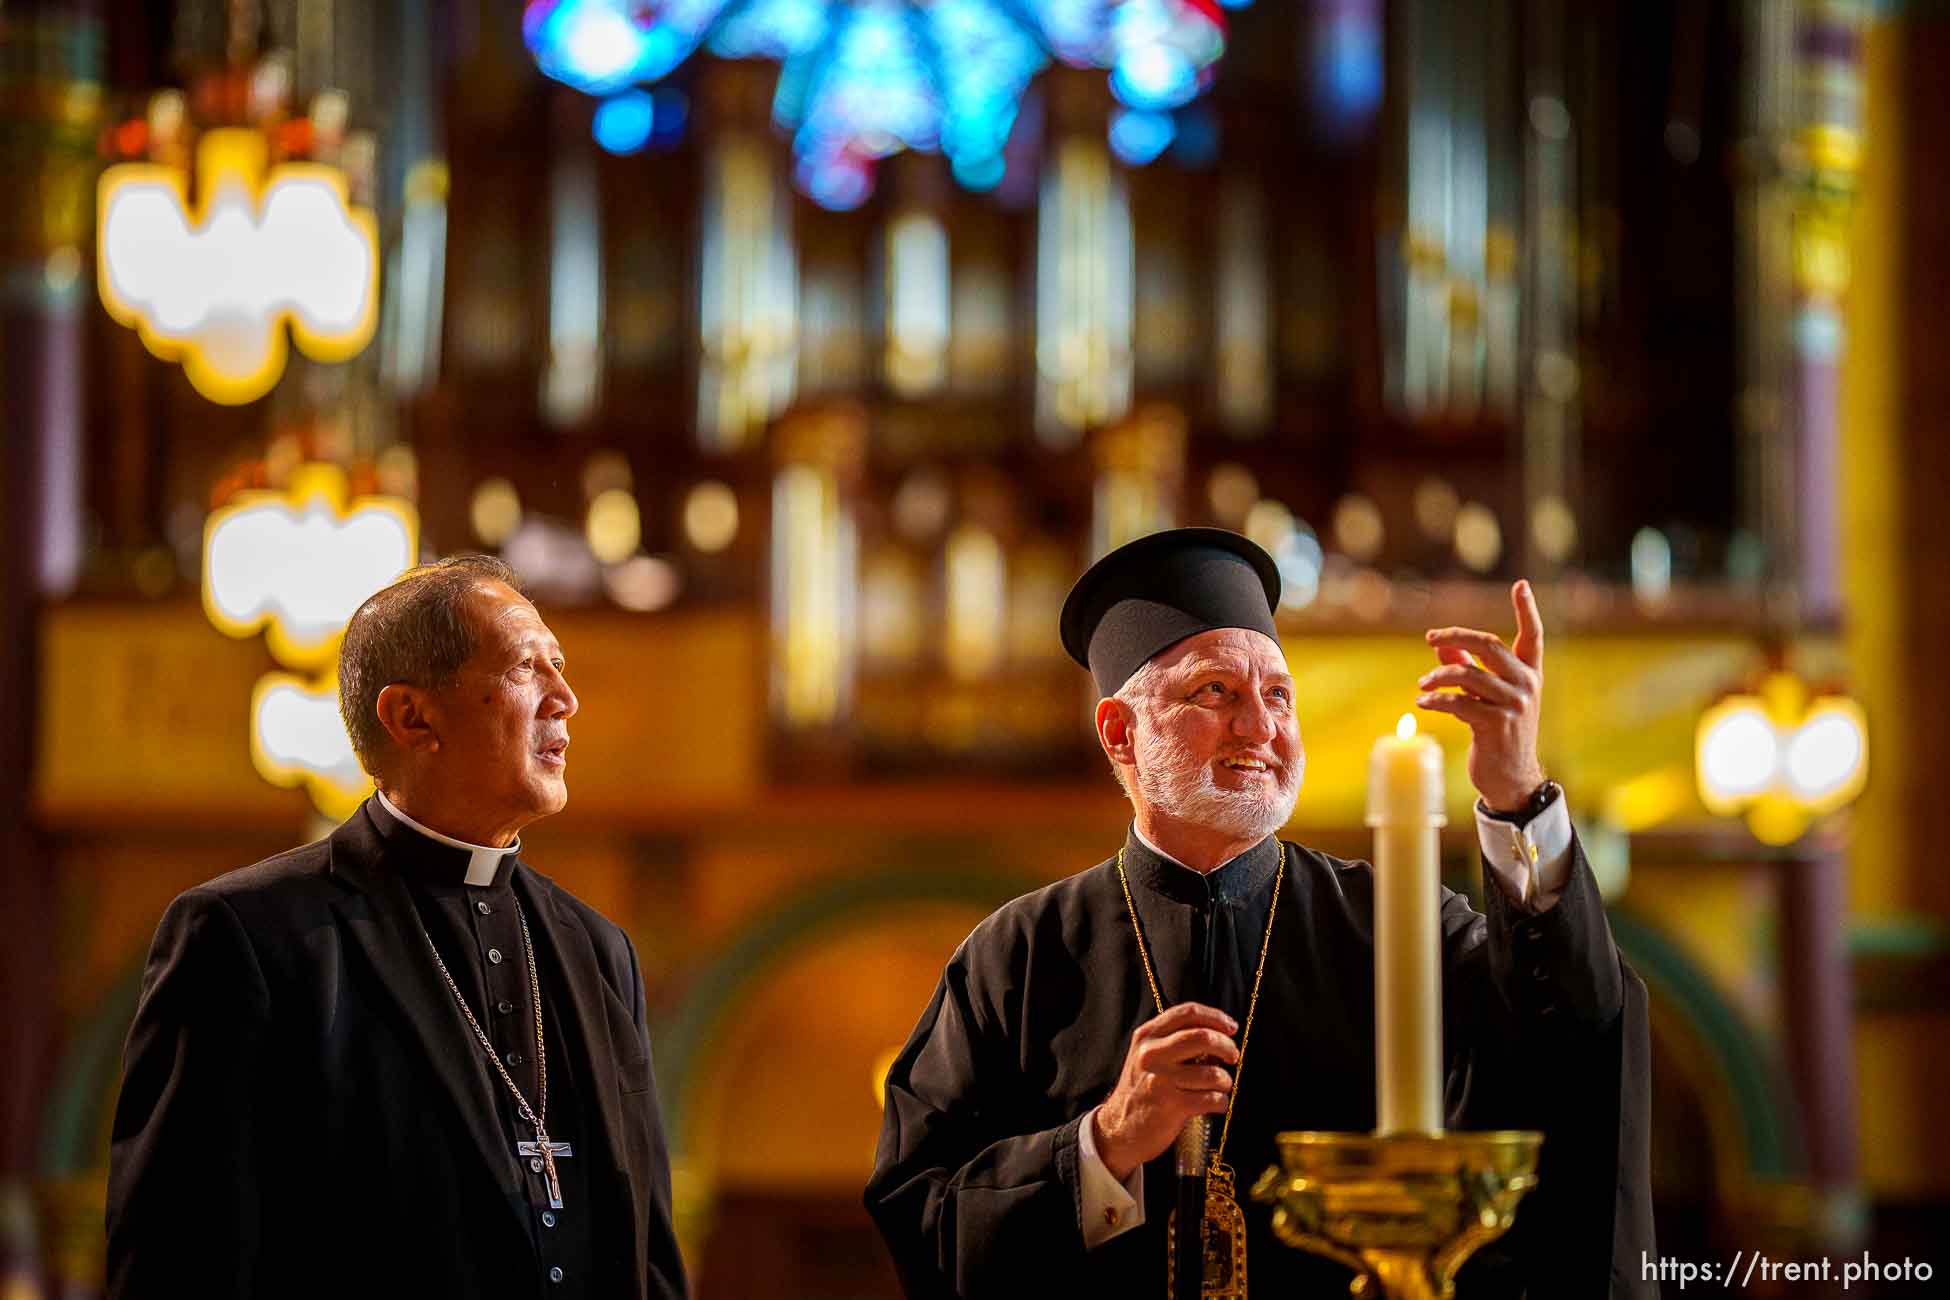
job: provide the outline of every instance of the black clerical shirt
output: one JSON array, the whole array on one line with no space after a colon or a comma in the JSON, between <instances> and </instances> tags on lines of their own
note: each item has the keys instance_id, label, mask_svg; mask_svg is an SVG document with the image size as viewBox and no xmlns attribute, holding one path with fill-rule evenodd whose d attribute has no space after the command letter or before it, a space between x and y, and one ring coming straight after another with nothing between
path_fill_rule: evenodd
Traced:
<instances>
[{"instance_id":1,"label":"black clerical shirt","mask_svg":"<svg viewBox=\"0 0 1950 1300\"><path fill-rule=\"evenodd\" d=\"M507 1072L533 1109L541 1109L541 1095L530 970L512 878L519 845L500 855L487 885L466 884L471 858L468 851L435 840L397 818L377 798L368 805L384 843L383 865L399 872L407 885L420 921ZM507 1159L522 1163L542 1295L568 1297L600 1295L591 1180L587 1172L595 1151L583 1141L588 1128L580 1107L577 1064L562 1026L566 1020L547 974L554 954L537 952L548 1088L545 1118L551 1142L571 1144L574 1154L556 1159L563 1206L553 1208L541 1158L516 1156L516 1143L535 1140L535 1133L456 1005L452 1007L453 1051L465 1054L486 1076L498 1106L500 1130L507 1135Z\"/></svg>"},{"instance_id":2,"label":"black clerical shirt","mask_svg":"<svg viewBox=\"0 0 1950 1300\"><path fill-rule=\"evenodd\" d=\"M1273 900L1272 884L1282 857L1278 840L1268 838L1207 874L1201 874L1154 850L1134 830L1128 841L1124 864L1143 923L1148 891L1188 908L1190 939L1184 988L1165 994L1167 1006L1177 1001L1194 1001L1223 1010L1244 1026Z\"/></svg>"}]
</instances>

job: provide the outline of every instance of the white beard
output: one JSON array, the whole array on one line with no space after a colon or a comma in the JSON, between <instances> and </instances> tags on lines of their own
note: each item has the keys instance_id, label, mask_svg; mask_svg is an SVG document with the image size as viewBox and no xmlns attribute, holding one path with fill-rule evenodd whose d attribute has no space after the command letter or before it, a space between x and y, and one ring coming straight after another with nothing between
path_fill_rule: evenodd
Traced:
<instances>
[{"instance_id":1,"label":"white beard","mask_svg":"<svg viewBox=\"0 0 1950 1300\"><path fill-rule=\"evenodd\" d=\"M1239 840L1260 841L1286 824L1296 805L1304 770L1304 754L1296 754L1295 761L1270 769L1276 779L1272 789L1226 789L1215 783L1210 765L1199 761L1181 741L1145 719L1139 728L1135 780L1139 791L1152 807L1178 820L1218 831Z\"/></svg>"}]
</instances>

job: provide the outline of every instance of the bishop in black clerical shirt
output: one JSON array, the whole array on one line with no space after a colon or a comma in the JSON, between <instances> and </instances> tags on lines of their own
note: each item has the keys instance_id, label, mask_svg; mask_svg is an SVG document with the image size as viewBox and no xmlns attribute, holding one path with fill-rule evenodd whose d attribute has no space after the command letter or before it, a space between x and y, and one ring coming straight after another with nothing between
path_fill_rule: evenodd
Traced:
<instances>
[{"instance_id":1,"label":"bishop in black clerical shirt","mask_svg":"<svg viewBox=\"0 0 1950 1300\"><path fill-rule=\"evenodd\" d=\"M349 622L339 669L347 731L380 790L327 838L192 889L173 902L158 927L127 1049L111 1144L107 1294L120 1299L366 1297L683 1297L686 1285L672 1226L669 1170L649 1055L643 985L634 946L620 929L521 861L519 829L564 805L568 721L576 709L558 644L501 561L469 556L416 570L369 600Z\"/></svg>"},{"instance_id":2,"label":"bishop in black clerical shirt","mask_svg":"<svg viewBox=\"0 0 1950 1300\"><path fill-rule=\"evenodd\" d=\"M1244 1203L1247 1290L1258 1297L1344 1297L1352 1276L1343 1266L1280 1244L1245 1190L1277 1159L1276 1133L1293 1129L1364 1132L1376 1126L1372 870L1276 838L1294 808L1304 766L1294 685L1277 638L1278 570L1257 545L1221 530L1187 529L1149 536L1109 554L1080 579L1063 609L1062 641L1098 684L1097 734L1135 813L1121 848L1103 862L1003 906L960 945L886 1080L884 1125L866 1198L911 1297L1165 1296L1176 1137L1191 1119L1210 1116ZM1440 907L1446 1126L1454 1128L1543 1129L1541 1176L1508 1235L1477 1253L1457 1282L1461 1298L1646 1296L1640 1252L1653 1254L1647 1165L1648 1051L1644 988L1619 956L1559 787L1545 779L1535 753L1543 631L1528 583L1515 586L1516 640L1460 627L1428 633L1437 664L1418 684L1417 705L1454 714L1470 726L1485 911L1445 888Z\"/></svg>"}]
</instances>

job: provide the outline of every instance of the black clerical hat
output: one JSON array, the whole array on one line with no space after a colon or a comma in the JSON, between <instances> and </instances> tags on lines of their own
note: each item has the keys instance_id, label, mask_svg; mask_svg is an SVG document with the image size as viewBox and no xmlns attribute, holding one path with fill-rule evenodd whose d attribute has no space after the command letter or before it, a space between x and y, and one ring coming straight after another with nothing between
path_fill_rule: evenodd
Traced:
<instances>
[{"instance_id":1,"label":"black clerical hat","mask_svg":"<svg viewBox=\"0 0 1950 1300\"><path fill-rule=\"evenodd\" d=\"M1066 599L1060 622L1062 644L1073 659L1090 670L1103 696L1113 695L1146 661L1180 640L1210 629L1233 627L1252 629L1278 640L1274 616L1281 584L1276 564L1264 549L1240 534L1216 528L1181 528L1148 535L1114 550L1094 564L1077 582Z\"/></svg>"}]
</instances>

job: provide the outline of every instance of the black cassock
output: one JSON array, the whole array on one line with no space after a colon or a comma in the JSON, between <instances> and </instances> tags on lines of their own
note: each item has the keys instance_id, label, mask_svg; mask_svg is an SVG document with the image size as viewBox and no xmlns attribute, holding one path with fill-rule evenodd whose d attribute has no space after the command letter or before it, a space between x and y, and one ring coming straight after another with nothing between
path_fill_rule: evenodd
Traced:
<instances>
[{"instance_id":1,"label":"black cassock","mask_svg":"<svg viewBox=\"0 0 1950 1300\"><path fill-rule=\"evenodd\" d=\"M1166 1296L1166 1226L1175 1186L1170 1150L1144 1168L1145 1222L1088 1251L1080 1230L1079 1122L1114 1087L1135 1027L1155 1014L1113 860L1004 905L963 941L887 1079L884 1123L866 1199L910 1297ZM1459 1297L1654 1296L1641 1277L1641 1250L1654 1257L1647 1164L1648 1046L1644 987L1617 954L1590 868L1574 844L1571 878L1555 906L1538 916L1523 915L1485 872L1486 916L1445 888L1442 918L1447 1125L1454 1128L1535 1128L1546 1132L1539 1186L1528 1195L1512 1231L1464 1267ZM1288 844L1287 869L1224 1159L1236 1170L1248 1228L1248 1289L1257 1298L1346 1296L1349 1271L1277 1242L1268 1208L1245 1199L1254 1180L1278 1159L1274 1134L1291 1129L1370 1132L1376 1123L1371 868ZM1131 834L1124 855L1132 893L1167 1003L1199 999L1244 1022L1280 850L1272 838L1204 877L1152 852Z\"/></svg>"},{"instance_id":2,"label":"black cassock","mask_svg":"<svg viewBox=\"0 0 1950 1300\"><path fill-rule=\"evenodd\" d=\"M649 1056L643 986L633 945L618 927L510 855L488 889L437 878L440 855L467 855L419 835L371 800L327 838L187 891L161 919L127 1046L109 1164L107 1294L117 1300L299 1300L310 1297L683 1297L686 1287L672 1227L668 1162ZM551 1139L570 1140L559 1213L513 1143L532 1138L427 950L430 936L532 1106L537 1099L532 1003L518 917L527 919L544 1004Z\"/></svg>"}]
</instances>

